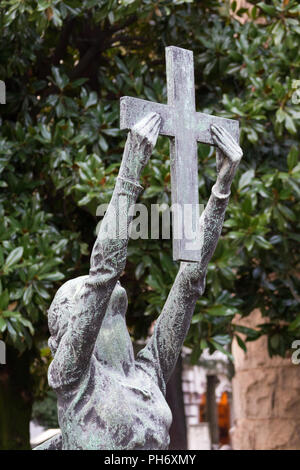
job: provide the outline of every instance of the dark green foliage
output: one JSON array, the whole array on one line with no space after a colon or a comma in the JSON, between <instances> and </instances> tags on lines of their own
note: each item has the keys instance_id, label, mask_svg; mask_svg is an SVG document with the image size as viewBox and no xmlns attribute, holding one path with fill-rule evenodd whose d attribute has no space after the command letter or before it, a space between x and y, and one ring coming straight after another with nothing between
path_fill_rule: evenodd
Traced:
<instances>
[{"instance_id":1,"label":"dark green foliage","mask_svg":"<svg viewBox=\"0 0 300 470\"><path fill-rule=\"evenodd\" d=\"M234 12L249 15L244 25L234 18L226 2L211 1L49 0L28 1L11 0L1 2L0 78L7 83L7 105L1 105L0 163L1 183L0 209L2 220L0 235L1 294L0 301L0 337L21 351L32 347L36 352L35 370L45 363L39 352L47 338L46 311L54 292L64 280L86 272L97 225L96 208L100 203L109 202L126 137L118 131L119 99L124 94L162 102L166 100L164 48L168 44L194 50L198 110L240 120L244 158L235 180L221 240L209 268L205 296L198 302L187 344L193 347L193 361L197 360L203 348L225 350L235 334L241 347L246 348L242 335L253 341L262 334L268 334L270 354L284 355L294 338L300 336L299 287L299 179L300 175L299 148L300 98L296 81L300 76L300 7L297 1L249 2L256 5L251 12ZM127 269L122 281L129 293L129 328L135 338L143 335L160 312L178 268L171 258L171 241L136 240L130 242ZM143 176L144 193L141 201L148 206L152 203L170 203L170 181L168 140L160 138L152 159ZM199 185L200 201L206 203L215 177L215 152L202 144L199 148ZM256 332L232 324L235 314L248 315L254 308L260 308L266 320Z\"/></svg>"}]
</instances>

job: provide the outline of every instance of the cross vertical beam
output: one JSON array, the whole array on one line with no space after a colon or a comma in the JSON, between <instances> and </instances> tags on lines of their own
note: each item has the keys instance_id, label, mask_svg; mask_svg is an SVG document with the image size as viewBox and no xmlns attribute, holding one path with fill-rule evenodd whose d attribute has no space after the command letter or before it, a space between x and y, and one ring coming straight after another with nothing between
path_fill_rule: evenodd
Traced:
<instances>
[{"instance_id":1,"label":"cross vertical beam","mask_svg":"<svg viewBox=\"0 0 300 470\"><path fill-rule=\"evenodd\" d=\"M188 238L197 233L197 224L199 216L198 209L198 173L197 150L197 142L194 137L194 132L192 121L195 111L194 61L192 51L171 46L166 48L166 60L168 103L173 109L177 119L174 119L175 135L171 140L170 147L171 172L173 237L173 258L176 260L199 261L199 248L189 249L191 242Z\"/></svg>"},{"instance_id":2,"label":"cross vertical beam","mask_svg":"<svg viewBox=\"0 0 300 470\"><path fill-rule=\"evenodd\" d=\"M171 182L172 194L172 210L173 230L173 259L185 261L199 261L201 253L200 248L197 244L197 232L199 219L198 208L198 176L197 153L197 142L214 145L210 128L212 124L223 126L238 142L239 138L239 125L238 121L196 112L195 102L193 51L171 46L166 48L168 104L162 104L126 96L120 99L120 129L130 129L141 119L151 112L157 112L161 118L160 134L170 137Z\"/></svg>"}]
</instances>

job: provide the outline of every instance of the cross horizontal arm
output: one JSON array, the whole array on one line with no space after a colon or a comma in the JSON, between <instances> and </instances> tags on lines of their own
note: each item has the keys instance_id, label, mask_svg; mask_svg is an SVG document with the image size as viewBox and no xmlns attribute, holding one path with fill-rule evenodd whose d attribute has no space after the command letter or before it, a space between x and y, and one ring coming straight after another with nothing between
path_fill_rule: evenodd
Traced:
<instances>
[{"instance_id":1,"label":"cross horizontal arm","mask_svg":"<svg viewBox=\"0 0 300 470\"><path fill-rule=\"evenodd\" d=\"M204 113L196 112L195 117L194 125L195 139L199 142L211 145L215 145L212 138L211 125L216 125L224 127L232 136L238 143L239 139L239 122L235 120L209 115Z\"/></svg>"},{"instance_id":2,"label":"cross horizontal arm","mask_svg":"<svg viewBox=\"0 0 300 470\"><path fill-rule=\"evenodd\" d=\"M159 114L161 118L160 134L168 136L175 136L175 127L173 123L174 122L175 114L173 117L173 108L167 105L148 101L131 97L125 96L120 99L120 129L130 129L141 119L151 112L155 112Z\"/></svg>"}]
</instances>

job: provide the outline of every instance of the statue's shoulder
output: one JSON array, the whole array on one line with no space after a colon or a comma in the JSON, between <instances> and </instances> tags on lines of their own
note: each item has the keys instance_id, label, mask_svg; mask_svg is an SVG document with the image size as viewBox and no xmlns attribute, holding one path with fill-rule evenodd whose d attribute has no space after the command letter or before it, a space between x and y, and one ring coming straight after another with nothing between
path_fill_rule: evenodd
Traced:
<instances>
[{"instance_id":1,"label":"statue's shoulder","mask_svg":"<svg viewBox=\"0 0 300 470\"><path fill-rule=\"evenodd\" d=\"M157 385L164 395L166 391L166 384L164 380L160 362L158 359L158 355L153 348L145 347L138 353L136 358L135 365L137 370L142 374L151 379L151 381Z\"/></svg>"}]
</instances>

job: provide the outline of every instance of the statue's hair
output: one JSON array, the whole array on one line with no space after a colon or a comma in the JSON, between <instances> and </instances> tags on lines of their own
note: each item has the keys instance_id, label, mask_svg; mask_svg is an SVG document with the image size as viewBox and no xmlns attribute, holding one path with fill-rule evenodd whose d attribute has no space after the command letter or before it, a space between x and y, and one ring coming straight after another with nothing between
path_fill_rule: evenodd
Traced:
<instances>
[{"instance_id":1,"label":"statue's hair","mask_svg":"<svg viewBox=\"0 0 300 470\"><path fill-rule=\"evenodd\" d=\"M82 286L83 280L88 276L81 276L74 279L68 281L61 286L58 290L52 302L48 311L48 324L51 335L53 336L58 344L62 336L66 332L69 320L74 310L76 302L75 298L76 294Z\"/></svg>"},{"instance_id":2,"label":"statue's hair","mask_svg":"<svg viewBox=\"0 0 300 470\"><path fill-rule=\"evenodd\" d=\"M55 354L59 344L68 327L68 323L76 311L76 308L78 300L77 296L84 284L84 282L89 276L80 276L65 283L59 288L52 302L48 311L48 325L51 336L48 341L52 354ZM123 288L121 291L114 291L114 295L112 297L111 314L126 313L128 302L126 292ZM105 314L105 320L109 320L109 315Z\"/></svg>"}]
</instances>

